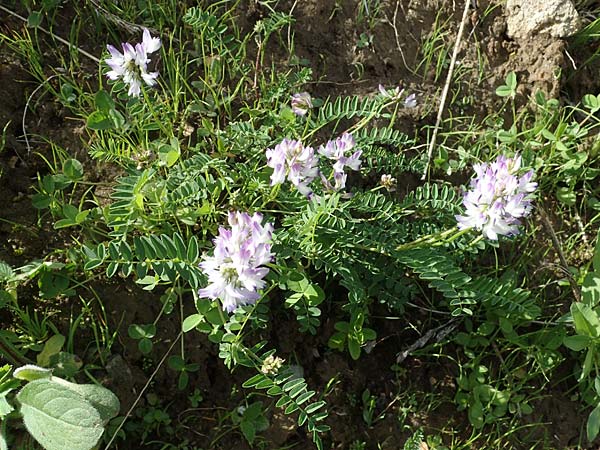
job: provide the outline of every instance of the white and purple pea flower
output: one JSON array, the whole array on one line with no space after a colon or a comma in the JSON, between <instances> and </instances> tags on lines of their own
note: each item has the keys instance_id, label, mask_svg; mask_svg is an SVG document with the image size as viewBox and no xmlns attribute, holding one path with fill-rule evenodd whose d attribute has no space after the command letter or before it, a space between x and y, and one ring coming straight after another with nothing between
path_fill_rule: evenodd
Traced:
<instances>
[{"instance_id":1,"label":"white and purple pea flower","mask_svg":"<svg viewBox=\"0 0 600 450\"><path fill-rule=\"evenodd\" d=\"M500 156L491 164L484 163L473 166L477 176L470 183L470 190L466 192L463 201L465 208L465 214L455 216L460 229L474 228L483 232L484 236L491 240L497 240L500 235L515 235L519 233L519 226L522 218L528 216L532 208L532 193L537 189L537 183L532 181L534 174L533 169L521 175L517 175L521 167L521 157L518 155L513 158Z\"/></svg>"},{"instance_id":2,"label":"white and purple pea flower","mask_svg":"<svg viewBox=\"0 0 600 450\"><path fill-rule=\"evenodd\" d=\"M106 45L111 57L104 60L111 69L106 75L109 79L114 80L122 79L125 84L129 87L128 94L131 97L138 97L141 92L142 81L149 86L154 86L157 82L158 72L148 72L149 55L159 50L161 46L161 40L157 37L152 37L148 29L144 29L141 43L133 45L129 43L122 43L122 53L111 45Z\"/></svg>"},{"instance_id":3,"label":"white and purple pea flower","mask_svg":"<svg viewBox=\"0 0 600 450\"><path fill-rule=\"evenodd\" d=\"M203 298L220 299L224 310L230 313L240 306L255 303L260 297L259 291L265 287L264 277L269 273L269 268L263 266L272 261L271 242L273 226L270 222L262 226L262 215L256 212L251 216L245 212L230 212L228 216L229 228L219 227L219 234L213 241L215 246L213 256L205 256L200 266L208 278L208 285L197 293Z\"/></svg>"}]
</instances>

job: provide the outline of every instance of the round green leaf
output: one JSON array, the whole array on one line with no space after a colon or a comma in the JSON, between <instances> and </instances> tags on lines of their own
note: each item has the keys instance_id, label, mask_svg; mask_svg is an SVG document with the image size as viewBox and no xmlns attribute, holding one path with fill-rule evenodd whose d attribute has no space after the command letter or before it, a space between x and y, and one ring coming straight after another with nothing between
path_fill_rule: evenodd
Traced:
<instances>
[{"instance_id":1,"label":"round green leaf","mask_svg":"<svg viewBox=\"0 0 600 450\"><path fill-rule=\"evenodd\" d=\"M178 381L178 390L183 390L187 387L189 380L189 376L187 372L184 371L180 373Z\"/></svg>"},{"instance_id":2,"label":"round green leaf","mask_svg":"<svg viewBox=\"0 0 600 450\"><path fill-rule=\"evenodd\" d=\"M93 130L106 130L114 128L113 122L109 116L105 113L101 111L93 111L88 117L86 122L88 127Z\"/></svg>"},{"instance_id":3,"label":"round green leaf","mask_svg":"<svg viewBox=\"0 0 600 450\"><path fill-rule=\"evenodd\" d=\"M128 333L131 338L136 339L147 338L151 338L155 336L156 330L156 326L153 324L148 324L144 325L140 324L133 324L128 327Z\"/></svg>"},{"instance_id":4,"label":"round green leaf","mask_svg":"<svg viewBox=\"0 0 600 450\"><path fill-rule=\"evenodd\" d=\"M95 98L95 102L96 108L100 111L107 113L114 108L115 105L109 93L101 89L96 93Z\"/></svg>"},{"instance_id":5,"label":"round green leaf","mask_svg":"<svg viewBox=\"0 0 600 450\"><path fill-rule=\"evenodd\" d=\"M72 377L79 371L83 364L83 361L77 355L67 352L62 351L58 353L51 356L49 360L50 364L54 371L54 374L59 376Z\"/></svg>"},{"instance_id":6,"label":"round green leaf","mask_svg":"<svg viewBox=\"0 0 600 450\"><path fill-rule=\"evenodd\" d=\"M469 420L472 425L476 428L480 428L484 425L485 419L484 421L483 407L480 401L476 401L469 407L468 414Z\"/></svg>"},{"instance_id":7,"label":"round green leaf","mask_svg":"<svg viewBox=\"0 0 600 450\"><path fill-rule=\"evenodd\" d=\"M152 348L152 341L147 338L143 338L139 341L138 346L139 350L144 354L147 354L151 352Z\"/></svg>"},{"instance_id":8,"label":"round green leaf","mask_svg":"<svg viewBox=\"0 0 600 450\"><path fill-rule=\"evenodd\" d=\"M63 164L63 172L70 180L75 181L79 180L83 177L83 173L84 173L82 164L77 160L72 158L67 160Z\"/></svg>"},{"instance_id":9,"label":"round green leaf","mask_svg":"<svg viewBox=\"0 0 600 450\"><path fill-rule=\"evenodd\" d=\"M37 28L41 23L43 17L42 15L42 11L34 11L28 16L27 21L27 26L30 28Z\"/></svg>"},{"instance_id":10,"label":"round green leaf","mask_svg":"<svg viewBox=\"0 0 600 450\"><path fill-rule=\"evenodd\" d=\"M172 355L168 360L168 364L170 368L175 369L173 370L181 371L185 369L185 361L181 356L177 355Z\"/></svg>"},{"instance_id":11,"label":"round green leaf","mask_svg":"<svg viewBox=\"0 0 600 450\"><path fill-rule=\"evenodd\" d=\"M200 314L193 314L189 316L183 321L182 328L183 332L188 332L192 330L203 321L203 316Z\"/></svg>"},{"instance_id":12,"label":"round green leaf","mask_svg":"<svg viewBox=\"0 0 600 450\"><path fill-rule=\"evenodd\" d=\"M533 409L529 404L525 403L521 403L520 406L521 412L523 415L527 415L532 413L533 411Z\"/></svg>"},{"instance_id":13,"label":"round green leaf","mask_svg":"<svg viewBox=\"0 0 600 450\"><path fill-rule=\"evenodd\" d=\"M52 199L49 195L42 193L37 193L32 196L32 205L37 209L43 209L47 208L50 204L52 200Z\"/></svg>"},{"instance_id":14,"label":"round green leaf","mask_svg":"<svg viewBox=\"0 0 600 450\"><path fill-rule=\"evenodd\" d=\"M511 91L510 87L503 85L496 87L496 95L503 97L506 97L511 95L512 93L512 89Z\"/></svg>"},{"instance_id":15,"label":"round green leaf","mask_svg":"<svg viewBox=\"0 0 600 450\"><path fill-rule=\"evenodd\" d=\"M43 349L37 356L37 363L41 366L49 366L50 362L50 357L60 352L65 342L65 337L59 334L57 334L48 339L45 344Z\"/></svg>"}]
</instances>

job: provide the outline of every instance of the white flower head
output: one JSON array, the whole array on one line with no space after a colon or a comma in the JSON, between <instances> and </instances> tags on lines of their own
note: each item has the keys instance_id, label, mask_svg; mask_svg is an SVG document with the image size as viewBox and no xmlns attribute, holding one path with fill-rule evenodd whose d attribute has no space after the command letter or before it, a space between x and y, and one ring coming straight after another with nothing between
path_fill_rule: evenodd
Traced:
<instances>
[{"instance_id":1,"label":"white flower head","mask_svg":"<svg viewBox=\"0 0 600 450\"><path fill-rule=\"evenodd\" d=\"M150 61L148 55L157 51L161 46L161 40L157 37L153 38L148 30L144 28L142 42L134 46L129 43L122 43L122 53L111 45L106 45L111 57L104 59L111 69L106 75L109 79L114 80L122 79L125 84L129 86L128 95L132 97L138 97L141 92L141 87L142 81L149 86L154 86L159 72L148 72L147 66Z\"/></svg>"},{"instance_id":2,"label":"white flower head","mask_svg":"<svg viewBox=\"0 0 600 450\"><path fill-rule=\"evenodd\" d=\"M283 183L286 178L296 187L299 192L308 197L312 197L312 191L308 185L318 176L318 162L315 156L313 148L304 146L301 141L284 138L281 143L277 145L272 149L267 149L266 154L268 166L274 169L271 179L271 185L275 185Z\"/></svg>"},{"instance_id":3,"label":"white flower head","mask_svg":"<svg viewBox=\"0 0 600 450\"><path fill-rule=\"evenodd\" d=\"M313 107L312 98L308 92L304 92L300 93L292 94L291 104L292 110L296 115L301 116L305 116L309 110Z\"/></svg>"},{"instance_id":4,"label":"white flower head","mask_svg":"<svg viewBox=\"0 0 600 450\"><path fill-rule=\"evenodd\" d=\"M264 359L260 370L262 374L271 375L276 375L281 367L283 366L284 360L279 357L274 357L272 354Z\"/></svg>"},{"instance_id":5,"label":"white flower head","mask_svg":"<svg viewBox=\"0 0 600 450\"><path fill-rule=\"evenodd\" d=\"M397 180L389 174L382 174L380 180L380 184L389 192L393 192L396 190Z\"/></svg>"},{"instance_id":6,"label":"white flower head","mask_svg":"<svg viewBox=\"0 0 600 450\"><path fill-rule=\"evenodd\" d=\"M251 216L247 213L235 212L230 212L228 218L229 228L220 227L218 236L214 240L215 247L213 256L205 257L200 266L208 277L208 286L198 291L199 296L214 299L220 298L224 309L228 312L233 312L238 306L255 303L260 297L259 292L265 285L264 278L270 270L263 266L270 262L273 256L270 243L273 229L273 225L269 223L262 226L262 214L256 213Z\"/></svg>"},{"instance_id":7,"label":"white flower head","mask_svg":"<svg viewBox=\"0 0 600 450\"><path fill-rule=\"evenodd\" d=\"M341 137L329 141L323 146L319 146L318 153L320 154L333 162L333 179L336 185L332 185L330 181L323 176L321 178L325 189L329 191L339 191L345 188L346 184L347 175L344 169L347 167L352 170L358 171L362 162L360 158L362 154L362 150L354 150L356 144L352 135L348 133L343 133Z\"/></svg>"},{"instance_id":8,"label":"white flower head","mask_svg":"<svg viewBox=\"0 0 600 450\"><path fill-rule=\"evenodd\" d=\"M514 158L499 156L492 164L478 164L474 165L476 176L471 182L471 188L465 195L463 201L465 208L465 214L455 216L460 229L471 228L481 230L488 239L497 240L500 235L515 235L519 233L520 219L527 216L531 211L532 194L537 187L537 183L531 181L534 175L532 170L520 176L518 175L521 165L521 159L519 155Z\"/></svg>"},{"instance_id":9,"label":"white flower head","mask_svg":"<svg viewBox=\"0 0 600 450\"><path fill-rule=\"evenodd\" d=\"M414 93L407 96L404 101L404 106L407 108L412 108L416 107L417 103L416 99L416 95Z\"/></svg>"}]
</instances>

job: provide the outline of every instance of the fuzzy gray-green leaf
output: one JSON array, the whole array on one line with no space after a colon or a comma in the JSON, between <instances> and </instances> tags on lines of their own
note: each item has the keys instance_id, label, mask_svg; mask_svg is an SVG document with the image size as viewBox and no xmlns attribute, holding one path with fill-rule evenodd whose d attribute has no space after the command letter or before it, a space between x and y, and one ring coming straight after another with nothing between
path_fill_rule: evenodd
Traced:
<instances>
[{"instance_id":1,"label":"fuzzy gray-green leaf","mask_svg":"<svg viewBox=\"0 0 600 450\"><path fill-rule=\"evenodd\" d=\"M95 446L103 433L103 423L99 413L89 402L80 395L68 388L48 379L40 379L28 383L16 396L21 405L21 411L25 425L30 434L47 450L89 450Z\"/></svg>"}]
</instances>

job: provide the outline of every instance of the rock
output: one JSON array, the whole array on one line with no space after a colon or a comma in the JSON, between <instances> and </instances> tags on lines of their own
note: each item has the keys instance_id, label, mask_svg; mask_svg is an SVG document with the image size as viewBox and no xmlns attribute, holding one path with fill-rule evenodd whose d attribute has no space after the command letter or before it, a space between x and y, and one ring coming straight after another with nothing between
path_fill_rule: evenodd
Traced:
<instances>
[{"instance_id":1,"label":"rock","mask_svg":"<svg viewBox=\"0 0 600 450\"><path fill-rule=\"evenodd\" d=\"M564 38L572 35L580 29L581 25L581 21L577 12L571 0L507 0L506 8L507 24L507 30L508 36L516 40L521 40L541 34L548 34L554 38Z\"/></svg>"}]
</instances>

